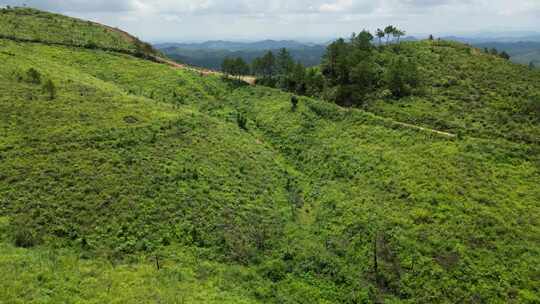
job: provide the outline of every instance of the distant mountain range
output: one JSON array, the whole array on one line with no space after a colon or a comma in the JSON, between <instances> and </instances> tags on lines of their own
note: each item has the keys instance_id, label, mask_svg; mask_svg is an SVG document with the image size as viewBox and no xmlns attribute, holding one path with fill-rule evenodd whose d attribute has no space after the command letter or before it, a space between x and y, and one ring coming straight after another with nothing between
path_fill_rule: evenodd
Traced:
<instances>
[{"instance_id":1,"label":"distant mountain range","mask_svg":"<svg viewBox=\"0 0 540 304\"><path fill-rule=\"evenodd\" d=\"M489 49L496 48L499 52L504 51L510 55L513 62L527 65L533 62L536 66L540 66L540 34L531 34L533 35L519 36L509 36L503 35L468 37L461 37L455 36L443 37L444 40L453 40L470 44L481 49L487 48Z\"/></svg>"},{"instance_id":2,"label":"distant mountain range","mask_svg":"<svg viewBox=\"0 0 540 304\"><path fill-rule=\"evenodd\" d=\"M540 33L533 33L525 32L523 33L513 33L515 34L503 33L499 34L493 33L487 34L465 35L462 36L460 35L442 36L441 39L448 40L453 40L473 44L492 42L508 43L523 42L540 42Z\"/></svg>"},{"instance_id":3,"label":"distant mountain range","mask_svg":"<svg viewBox=\"0 0 540 304\"><path fill-rule=\"evenodd\" d=\"M532 62L538 66L540 66L540 42L486 42L482 43L473 44L479 48L487 48L489 49L494 48L500 51L504 51L508 53L511 57L512 61L523 64L528 64Z\"/></svg>"},{"instance_id":4,"label":"distant mountain range","mask_svg":"<svg viewBox=\"0 0 540 304\"><path fill-rule=\"evenodd\" d=\"M304 43L288 40L263 40L265 41L251 42L211 41L199 43L164 43L153 45L158 49L174 60L196 66L219 70L224 59L228 57L242 57L246 62L251 63L255 58L263 56L268 50L277 51L278 49L285 48L289 50L294 60L298 61L307 66L314 66L320 64L321 59L326 49L326 45L322 44L308 43Z\"/></svg>"},{"instance_id":5,"label":"distant mountain range","mask_svg":"<svg viewBox=\"0 0 540 304\"><path fill-rule=\"evenodd\" d=\"M214 41L210 41L199 43L166 43L156 44L155 47L162 49L177 48L195 50L216 50L239 51L243 51L248 50L252 51L259 50L268 50L284 48L291 49L300 49L317 47L323 45L312 43L303 43L291 40L267 40L252 42L235 42L229 41L218 40Z\"/></svg>"}]
</instances>

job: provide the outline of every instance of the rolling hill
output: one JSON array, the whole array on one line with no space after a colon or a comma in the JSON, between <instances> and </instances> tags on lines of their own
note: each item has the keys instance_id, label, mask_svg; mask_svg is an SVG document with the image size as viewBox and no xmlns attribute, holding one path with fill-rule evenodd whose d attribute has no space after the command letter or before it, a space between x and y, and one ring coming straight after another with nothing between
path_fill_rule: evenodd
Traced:
<instances>
[{"instance_id":1,"label":"rolling hill","mask_svg":"<svg viewBox=\"0 0 540 304\"><path fill-rule=\"evenodd\" d=\"M456 303L535 303L540 301L540 187L539 110L540 74L458 43L406 42L402 53L420 62L426 90L420 95L398 100L381 98L363 109L346 109L321 100L301 97L297 110L291 110L291 94L176 68L137 56L140 43L106 27L40 11L15 8L0 12L0 131L0 271L0 303ZM56 25L54 33L45 29Z\"/></svg>"},{"instance_id":2,"label":"rolling hill","mask_svg":"<svg viewBox=\"0 0 540 304\"><path fill-rule=\"evenodd\" d=\"M523 41L519 42L488 42L480 44L474 45L481 48L495 48L500 51L505 51L512 56L512 61L522 64L527 65L532 62L537 65L540 65L540 42L530 42Z\"/></svg>"},{"instance_id":3,"label":"rolling hill","mask_svg":"<svg viewBox=\"0 0 540 304\"><path fill-rule=\"evenodd\" d=\"M50 44L80 47L94 49L102 49L129 53L139 55L154 55L158 53L148 44L141 41L137 38L121 30L92 22L41 11L29 8L21 8L9 9L0 9L0 26L2 27L1 38L15 40L25 42L40 42Z\"/></svg>"},{"instance_id":4,"label":"rolling hill","mask_svg":"<svg viewBox=\"0 0 540 304\"><path fill-rule=\"evenodd\" d=\"M401 54L418 63L424 87L417 95L397 100L380 98L365 104L365 110L403 122L407 122L457 134L473 136L479 138L504 138L510 141L540 143L539 113L540 93L538 83L540 75L538 71L531 71L527 66L514 64L497 56L484 54L481 50L458 43L449 41L433 42L425 41L403 44L400 49ZM384 96L384 92L378 93Z\"/></svg>"}]
</instances>

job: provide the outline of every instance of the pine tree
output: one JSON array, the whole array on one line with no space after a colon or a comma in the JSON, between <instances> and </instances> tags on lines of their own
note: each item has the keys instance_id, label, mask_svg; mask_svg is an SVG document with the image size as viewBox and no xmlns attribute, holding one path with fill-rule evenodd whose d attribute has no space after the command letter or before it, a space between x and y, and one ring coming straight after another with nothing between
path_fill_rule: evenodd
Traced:
<instances>
[{"instance_id":1,"label":"pine tree","mask_svg":"<svg viewBox=\"0 0 540 304\"><path fill-rule=\"evenodd\" d=\"M376 35L378 39L379 43L379 46L383 45L382 44L382 39L386 36L385 31L381 30L382 29L377 29Z\"/></svg>"},{"instance_id":2,"label":"pine tree","mask_svg":"<svg viewBox=\"0 0 540 304\"><path fill-rule=\"evenodd\" d=\"M290 89L294 90L297 94L301 95L305 95L306 93L306 69L302 63L298 62L294 65L294 66L293 70L291 74L291 82L292 86Z\"/></svg>"},{"instance_id":3,"label":"pine tree","mask_svg":"<svg viewBox=\"0 0 540 304\"><path fill-rule=\"evenodd\" d=\"M316 68L309 68L306 73L305 80L306 91L306 95L311 96L320 96L324 89L324 78L321 72Z\"/></svg>"},{"instance_id":4,"label":"pine tree","mask_svg":"<svg viewBox=\"0 0 540 304\"><path fill-rule=\"evenodd\" d=\"M234 72L234 63L232 58L226 57L223 61L221 67L222 72L227 76L232 75Z\"/></svg>"},{"instance_id":5,"label":"pine tree","mask_svg":"<svg viewBox=\"0 0 540 304\"><path fill-rule=\"evenodd\" d=\"M268 51L262 58L261 61L262 65L262 69L263 75L267 78L271 78L275 75L276 69L276 60L274 55L272 51Z\"/></svg>"},{"instance_id":6,"label":"pine tree","mask_svg":"<svg viewBox=\"0 0 540 304\"><path fill-rule=\"evenodd\" d=\"M399 98L407 96L411 94L413 88L417 87L420 81L419 73L418 72L418 68L414 62L410 60L405 57L400 56L393 60L393 61L386 73L385 78L386 83L394 96L395 97Z\"/></svg>"},{"instance_id":7,"label":"pine tree","mask_svg":"<svg viewBox=\"0 0 540 304\"><path fill-rule=\"evenodd\" d=\"M351 41L354 46L356 49L365 50L370 50L373 48L372 41L374 38L372 34L368 31L364 30L357 35L353 37Z\"/></svg>"},{"instance_id":8,"label":"pine tree","mask_svg":"<svg viewBox=\"0 0 540 304\"><path fill-rule=\"evenodd\" d=\"M232 64L233 66L233 75L240 77L249 74L249 65L240 57L236 57L238 58L234 59Z\"/></svg>"},{"instance_id":9,"label":"pine tree","mask_svg":"<svg viewBox=\"0 0 540 304\"><path fill-rule=\"evenodd\" d=\"M276 62L277 74L282 76L284 75L288 75L292 70L294 66L294 61L288 50L286 48L281 48L283 49L280 49L278 55L277 53Z\"/></svg>"},{"instance_id":10,"label":"pine tree","mask_svg":"<svg viewBox=\"0 0 540 304\"><path fill-rule=\"evenodd\" d=\"M350 53L350 48L344 39L340 38L328 46L325 54L323 57L323 61L321 66L321 70L323 74L330 83L331 85L335 85L339 84L348 83L350 66L347 61L347 57Z\"/></svg>"},{"instance_id":11,"label":"pine tree","mask_svg":"<svg viewBox=\"0 0 540 304\"><path fill-rule=\"evenodd\" d=\"M390 36L395 32L395 30L394 26L391 25L387 26L384 30L384 32L386 36L386 43L388 46Z\"/></svg>"},{"instance_id":12,"label":"pine tree","mask_svg":"<svg viewBox=\"0 0 540 304\"><path fill-rule=\"evenodd\" d=\"M257 76L259 76L263 75L263 66L262 57L257 57L252 61L251 68L253 74Z\"/></svg>"},{"instance_id":13,"label":"pine tree","mask_svg":"<svg viewBox=\"0 0 540 304\"><path fill-rule=\"evenodd\" d=\"M504 59L508 60L512 57L505 51L504 51L500 53L499 56Z\"/></svg>"},{"instance_id":14,"label":"pine tree","mask_svg":"<svg viewBox=\"0 0 540 304\"><path fill-rule=\"evenodd\" d=\"M404 36L406 33L406 32L401 30L397 28L394 28L394 30L392 34L394 38L397 38L397 42L399 45L400 41L400 37Z\"/></svg>"},{"instance_id":15,"label":"pine tree","mask_svg":"<svg viewBox=\"0 0 540 304\"><path fill-rule=\"evenodd\" d=\"M50 79L46 81L43 87L45 93L46 93L49 100L54 100L56 97L56 87L52 80L50 80Z\"/></svg>"}]
</instances>

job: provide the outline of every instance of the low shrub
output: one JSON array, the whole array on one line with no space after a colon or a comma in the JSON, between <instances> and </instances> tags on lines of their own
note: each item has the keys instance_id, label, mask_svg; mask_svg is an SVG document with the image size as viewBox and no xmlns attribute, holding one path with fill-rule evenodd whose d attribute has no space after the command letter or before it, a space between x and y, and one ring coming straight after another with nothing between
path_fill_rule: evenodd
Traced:
<instances>
[{"instance_id":1,"label":"low shrub","mask_svg":"<svg viewBox=\"0 0 540 304\"><path fill-rule=\"evenodd\" d=\"M34 84L40 84L41 82L41 75L39 71L34 68L30 68L26 73L27 79L28 82Z\"/></svg>"}]
</instances>

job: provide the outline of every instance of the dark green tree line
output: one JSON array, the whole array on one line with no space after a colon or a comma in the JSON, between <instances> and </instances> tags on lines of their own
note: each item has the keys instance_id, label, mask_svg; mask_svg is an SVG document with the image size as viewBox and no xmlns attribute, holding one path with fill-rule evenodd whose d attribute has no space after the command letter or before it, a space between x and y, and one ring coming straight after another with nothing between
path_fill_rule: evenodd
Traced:
<instances>
[{"instance_id":1,"label":"dark green tree line","mask_svg":"<svg viewBox=\"0 0 540 304\"><path fill-rule=\"evenodd\" d=\"M249 65L241 58L239 57L237 58L225 58L225 59L222 64L222 71L225 75L229 76L230 75L234 77L239 77L247 75L250 73L250 69Z\"/></svg>"},{"instance_id":2,"label":"dark green tree line","mask_svg":"<svg viewBox=\"0 0 540 304\"><path fill-rule=\"evenodd\" d=\"M280 49L276 56L270 51L263 56L254 60L252 67L252 71L258 78L257 82L262 85L274 87L301 95L321 97L343 106L361 106L371 99L381 90L388 89L396 99L411 95L420 84L418 73L415 62L399 54L399 41L405 32L393 26L387 26L384 30L378 29L376 35L379 48L374 43L375 36L365 29L358 34L352 34L351 38L347 40L340 38L329 45L319 67L306 69L301 63L295 63L287 49ZM390 44L391 36L395 39L396 44ZM386 46L381 45L384 38L386 38Z\"/></svg>"}]
</instances>

